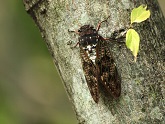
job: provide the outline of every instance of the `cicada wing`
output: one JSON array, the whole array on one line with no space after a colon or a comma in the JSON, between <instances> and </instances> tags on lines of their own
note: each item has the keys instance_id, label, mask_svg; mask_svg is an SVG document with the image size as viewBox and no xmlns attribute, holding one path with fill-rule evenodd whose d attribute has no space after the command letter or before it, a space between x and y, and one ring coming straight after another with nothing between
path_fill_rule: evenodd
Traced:
<instances>
[{"instance_id":1,"label":"cicada wing","mask_svg":"<svg viewBox=\"0 0 165 124\"><path fill-rule=\"evenodd\" d=\"M80 48L80 52L82 63L83 69L85 76L88 87L90 91L90 93L93 99L97 104L99 100L99 93L98 82L97 75L97 71L96 67L92 61L93 60L90 60L85 50L81 47Z\"/></svg>"},{"instance_id":2,"label":"cicada wing","mask_svg":"<svg viewBox=\"0 0 165 124\"><path fill-rule=\"evenodd\" d=\"M116 65L114 61L114 59L111 53L109 47L108 49L108 44L106 40L105 40L101 37L99 41L98 40L97 49L97 65L99 69L100 80L101 82L105 87L109 93L111 93L112 96L116 98L120 96L121 92L121 82L120 77L118 73Z\"/></svg>"}]
</instances>

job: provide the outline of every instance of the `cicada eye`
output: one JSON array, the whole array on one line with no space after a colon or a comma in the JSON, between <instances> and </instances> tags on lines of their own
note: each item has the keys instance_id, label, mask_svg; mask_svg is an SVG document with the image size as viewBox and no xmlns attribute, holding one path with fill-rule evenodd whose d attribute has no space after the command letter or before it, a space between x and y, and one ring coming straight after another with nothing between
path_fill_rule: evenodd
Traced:
<instances>
[{"instance_id":1,"label":"cicada eye","mask_svg":"<svg viewBox=\"0 0 165 124\"><path fill-rule=\"evenodd\" d=\"M79 28L78 32L82 32Z\"/></svg>"}]
</instances>

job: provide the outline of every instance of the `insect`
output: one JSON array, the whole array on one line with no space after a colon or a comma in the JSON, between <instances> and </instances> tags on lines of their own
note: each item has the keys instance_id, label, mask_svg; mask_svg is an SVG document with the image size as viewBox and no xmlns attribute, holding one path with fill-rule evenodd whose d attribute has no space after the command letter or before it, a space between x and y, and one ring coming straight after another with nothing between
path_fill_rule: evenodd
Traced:
<instances>
[{"instance_id":1,"label":"insect","mask_svg":"<svg viewBox=\"0 0 165 124\"><path fill-rule=\"evenodd\" d=\"M80 49L80 54L82 62L82 65L85 76L90 93L93 99L97 104L99 100L99 85L103 84L105 88L114 98L118 98L120 96L121 92L121 80L119 75L115 64L114 59L108 47L108 39L104 38L100 35L99 36L98 32L101 26L101 23L106 22L109 17L107 19L99 23L96 29L93 26L89 25L84 25L77 31L71 31L69 32L74 32L79 35L78 41L76 45L74 46L75 48L78 44Z\"/></svg>"}]
</instances>

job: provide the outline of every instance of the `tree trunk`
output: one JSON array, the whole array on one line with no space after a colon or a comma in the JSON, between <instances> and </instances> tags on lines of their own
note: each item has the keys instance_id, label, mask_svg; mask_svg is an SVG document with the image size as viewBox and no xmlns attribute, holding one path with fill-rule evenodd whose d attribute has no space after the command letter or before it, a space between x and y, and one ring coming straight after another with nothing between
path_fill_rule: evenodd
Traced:
<instances>
[{"instance_id":1,"label":"tree trunk","mask_svg":"<svg viewBox=\"0 0 165 124\"><path fill-rule=\"evenodd\" d=\"M113 123L115 124L144 123L152 124L165 123L164 103L165 91L164 87L165 83L165 20L156 0L139 0L137 3L132 0L86 0L82 2L81 0L28 0L24 0L26 10L32 17L38 26L51 54L62 79L70 100L73 104L79 123L98 124L109 124ZM99 32L103 37L109 37L113 31L125 27L130 24L130 14L132 9L142 4L146 4L151 12L151 16L148 20L136 25L136 29L139 34L141 39L140 46L140 51L139 51L136 63L132 62L133 57L131 52L127 49L125 45L120 45L116 43L110 43L110 48L115 59L118 70L120 73L122 81L122 88L121 97L118 99L113 99L111 96L105 97L105 95L101 90L99 103L97 104L93 101L86 83L79 53L79 48L71 49L67 42L72 41L75 45L78 40L77 36L72 33L68 33L68 29L73 30L77 30L81 26L85 24L90 24L96 27L98 22L103 20L110 15L110 18L107 23L103 23Z\"/></svg>"}]
</instances>

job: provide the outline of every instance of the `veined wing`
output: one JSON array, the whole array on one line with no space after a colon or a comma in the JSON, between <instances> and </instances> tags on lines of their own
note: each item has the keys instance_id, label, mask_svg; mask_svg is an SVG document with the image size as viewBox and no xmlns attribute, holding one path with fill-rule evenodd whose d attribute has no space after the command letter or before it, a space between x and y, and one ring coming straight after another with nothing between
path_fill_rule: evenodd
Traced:
<instances>
[{"instance_id":1,"label":"veined wing","mask_svg":"<svg viewBox=\"0 0 165 124\"><path fill-rule=\"evenodd\" d=\"M96 103L98 103L99 97L99 92L98 83L97 72L96 67L92 61L93 60L90 60L85 50L81 47L80 48L80 54L82 62L83 69L85 74L85 76L89 90L90 90L90 93Z\"/></svg>"},{"instance_id":2,"label":"veined wing","mask_svg":"<svg viewBox=\"0 0 165 124\"><path fill-rule=\"evenodd\" d=\"M99 39L102 39L98 41L97 48L96 47L97 51L97 65L99 69L100 80L101 82L105 87L109 93L111 93L112 96L116 98L120 96L121 90L121 82L120 77L119 75L115 64L114 59L108 47L106 39L105 41L100 35L101 38Z\"/></svg>"}]
</instances>

